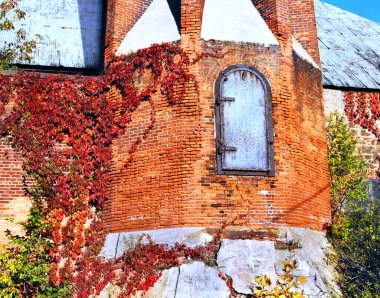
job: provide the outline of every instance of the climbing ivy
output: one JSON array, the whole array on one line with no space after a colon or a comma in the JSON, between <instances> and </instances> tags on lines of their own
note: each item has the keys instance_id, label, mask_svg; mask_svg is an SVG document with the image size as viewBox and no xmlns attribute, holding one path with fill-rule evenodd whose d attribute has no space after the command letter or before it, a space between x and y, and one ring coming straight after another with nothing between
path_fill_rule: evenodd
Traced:
<instances>
[{"instance_id":1,"label":"climbing ivy","mask_svg":"<svg viewBox=\"0 0 380 298\"><path fill-rule=\"evenodd\" d=\"M346 92L344 96L345 104L345 113L349 120L355 123L368 130L377 137L380 137L380 97L379 93L357 92Z\"/></svg>"},{"instance_id":2,"label":"climbing ivy","mask_svg":"<svg viewBox=\"0 0 380 298\"><path fill-rule=\"evenodd\" d=\"M23 168L27 175L28 192L34 204L27 222L23 224L24 232L22 236L10 235L11 246L0 256L0 296L13 297L25 296L54 297L87 297L99 292L115 274L115 264L95 258L104 242L104 231L101 219L101 211L107 198L107 173L110 166L112 141L125 132L125 127L132 119L132 114L143 100L152 103L152 95L159 94L164 95L171 105L183 99L185 83L191 82L197 87L194 77L188 70L191 62L187 54L176 45L162 43L126 56L114 57L106 68L103 76L97 77L53 75L43 76L33 73L20 72L15 76L0 75L0 133L4 140L18 150L23 158ZM153 127L155 120L155 110L153 109L151 120L142 138L137 139L130 151L131 156ZM129 271L133 268L123 267L125 278L119 277L121 283L128 284ZM157 278L148 274L146 284L150 285ZM123 291L132 292L131 287ZM144 85L139 83L144 77Z\"/></svg>"}]
</instances>

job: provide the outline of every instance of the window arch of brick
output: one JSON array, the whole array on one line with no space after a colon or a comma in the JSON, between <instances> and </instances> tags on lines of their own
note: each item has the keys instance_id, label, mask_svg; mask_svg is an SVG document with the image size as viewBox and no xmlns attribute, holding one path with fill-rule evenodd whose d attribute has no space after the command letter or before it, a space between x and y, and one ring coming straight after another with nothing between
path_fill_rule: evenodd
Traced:
<instances>
[{"instance_id":1,"label":"window arch of brick","mask_svg":"<svg viewBox=\"0 0 380 298\"><path fill-rule=\"evenodd\" d=\"M267 79L256 69L247 65L235 65L227 68L220 73L215 84L216 145L217 150L217 173L225 175L258 176L274 176L274 137L272 115L271 90Z\"/></svg>"}]
</instances>

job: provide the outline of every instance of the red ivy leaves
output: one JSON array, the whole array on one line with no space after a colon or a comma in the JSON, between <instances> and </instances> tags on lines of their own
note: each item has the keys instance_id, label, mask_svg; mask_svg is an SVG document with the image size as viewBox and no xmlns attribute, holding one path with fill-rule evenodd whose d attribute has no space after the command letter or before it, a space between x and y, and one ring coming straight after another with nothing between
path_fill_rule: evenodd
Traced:
<instances>
[{"instance_id":1,"label":"red ivy leaves","mask_svg":"<svg viewBox=\"0 0 380 298\"><path fill-rule=\"evenodd\" d=\"M19 72L15 77L0 75L0 130L0 135L9 137L24 159L24 170L33 178L34 184L33 194L44 203L45 208L43 217L50 227L49 235L55 246L49 253L52 263L51 280L57 287L67 282L74 284L73 293L79 297L85 297L99 292L113 273L108 263L101 263L94 259L103 241L103 228L95 210L101 209L108 196L106 174L110 166L112 141L123 132L126 126L131 120L131 113L144 101L150 101L152 109L151 122L141 139L137 139L130 151L131 158L137 147L148 135L155 122L155 111L152 95L159 91L172 104L182 99L186 83L191 82L197 87L194 76L188 72L190 61L186 53L177 46L162 43L126 56L114 57L112 62L106 67L104 75L100 77L50 75L45 77L32 73ZM149 270L139 287L146 288L156 281L158 277ZM110 101L108 94L111 88L116 88L121 96L121 101ZM165 252L155 247L156 252L163 254L167 262L169 257ZM147 255L144 261L154 261L154 255ZM177 259L173 259L168 263L175 264ZM183 90L179 94L176 90Z\"/></svg>"},{"instance_id":2,"label":"red ivy leaves","mask_svg":"<svg viewBox=\"0 0 380 298\"><path fill-rule=\"evenodd\" d=\"M355 92L345 92L344 96L345 104L345 112L349 120L357 124L366 129L367 129L377 137L380 137L380 97L379 93Z\"/></svg>"},{"instance_id":3,"label":"red ivy leaves","mask_svg":"<svg viewBox=\"0 0 380 298\"><path fill-rule=\"evenodd\" d=\"M72 280L73 287L72 296L78 298L88 297L92 294L93 295L99 295L100 293L108 283L110 281L114 279L115 275L114 265L113 261L103 262L97 259L85 258L78 264L78 269L77 273Z\"/></svg>"},{"instance_id":4,"label":"red ivy leaves","mask_svg":"<svg viewBox=\"0 0 380 298\"><path fill-rule=\"evenodd\" d=\"M190 248L183 244L177 244L174 246L166 249L160 245L154 243L151 239L149 235L142 236L133 249L128 250L119 258L114 261L114 267L119 269L116 273L114 283L121 287L121 292L119 297L129 297L136 294L137 291L146 291L155 284L160 277L162 270L180 265L189 259L202 261L208 264L215 262L217 251L220 249L222 232L224 228L222 227L216 232L212 241L201 246ZM227 280L227 285L229 285Z\"/></svg>"}]
</instances>

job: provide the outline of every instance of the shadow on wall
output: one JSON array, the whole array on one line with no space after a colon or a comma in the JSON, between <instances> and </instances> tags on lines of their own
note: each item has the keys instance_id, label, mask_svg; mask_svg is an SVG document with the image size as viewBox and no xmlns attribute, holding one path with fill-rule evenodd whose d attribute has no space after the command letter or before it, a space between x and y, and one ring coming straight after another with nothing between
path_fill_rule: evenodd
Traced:
<instances>
[{"instance_id":1,"label":"shadow on wall","mask_svg":"<svg viewBox=\"0 0 380 298\"><path fill-rule=\"evenodd\" d=\"M174 18L178 29L180 33L181 31L181 0L168 0L168 2L169 6Z\"/></svg>"},{"instance_id":2,"label":"shadow on wall","mask_svg":"<svg viewBox=\"0 0 380 298\"><path fill-rule=\"evenodd\" d=\"M380 180L376 180L370 179L369 182L369 189L370 199L375 200L380 200Z\"/></svg>"},{"instance_id":3,"label":"shadow on wall","mask_svg":"<svg viewBox=\"0 0 380 298\"><path fill-rule=\"evenodd\" d=\"M105 11L105 0L77 0L78 9L79 13L81 36L83 49L84 65L85 68L102 68L104 60L104 47Z\"/></svg>"},{"instance_id":4,"label":"shadow on wall","mask_svg":"<svg viewBox=\"0 0 380 298\"><path fill-rule=\"evenodd\" d=\"M287 210L287 214L291 214L295 213L300 210L310 208L310 204L312 204L314 200L326 192L329 191L330 186L328 183L326 186L321 188L313 194L307 198L305 198L302 202L298 202L292 206ZM278 222L281 218L281 216L277 215L277 216L273 218L273 222ZM329 222L325 222L324 224L323 222L323 228L324 228L330 224ZM315 208L314 210L319 210Z\"/></svg>"}]
</instances>

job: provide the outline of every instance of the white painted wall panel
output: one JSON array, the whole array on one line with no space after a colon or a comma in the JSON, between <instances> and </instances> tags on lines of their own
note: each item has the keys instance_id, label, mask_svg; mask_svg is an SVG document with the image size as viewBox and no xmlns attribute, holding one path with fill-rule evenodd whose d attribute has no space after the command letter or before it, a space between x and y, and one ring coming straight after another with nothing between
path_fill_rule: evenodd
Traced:
<instances>
[{"instance_id":1,"label":"white painted wall panel","mask_svg":"<svg viewBox=\"0 0 380 298\"><path fill-rule=\"evenodd\" d=\"M277 40L250 0L206 0L204 8L201 33L201 37L205 40L214 40L256 43L266 45L279 45Z\"/></svg>"},{"instance_id":2,"label":"white painted wall panel","mask_svg":"<svg viewBox=\"0 0 380 298\"><path fill-rule=\"evenodd\" d=\"M26 19L22 20L16 24L16 31L21 27L26 30L28 38L32 38L36 34L41 35L43 39L38 43L37 49L33 55L33 60L28 64L43 66L57 66L83 68L96 68L100 66L102 59L102 4L102 0L20 0L20 8L26 12ZM14 38L15 34L0 32L0 42L4 42Z\"/></svg>"},{"instance_id":3,"label":"white painted wall panel","mask_svg":"<svg viewBox=\"0 0 380 298\"><path fill-rule=\"evenodd\" d=\"M143 15L125 37L117 51L117 55L127 54L141 49L150 47L153 44L159 44L165 42L171 42L180 40L180 36L175 19L171 11L167 0L154 0Z\"/></svg>"}]
</instances>

